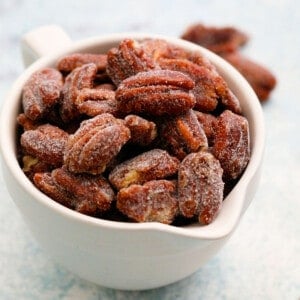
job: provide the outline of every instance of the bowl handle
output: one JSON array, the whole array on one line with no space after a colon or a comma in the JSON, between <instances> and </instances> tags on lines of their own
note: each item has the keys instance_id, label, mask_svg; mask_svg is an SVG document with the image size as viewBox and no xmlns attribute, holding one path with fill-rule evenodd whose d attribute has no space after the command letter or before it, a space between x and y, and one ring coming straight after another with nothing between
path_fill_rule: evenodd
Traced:
<instances>
[{"instance_id":1,"label":"bowl handle","mask_svg":"<svg viewBox=\"0 0 300 300\"><path fill-rule=\"evenodd\" d=\"M33 63L34 61L43 56L54 53L70 45L72 41L62 28L56 25L46 25L33 30L24 35L21 42L21 48L24 66L26 67Z\"/></svg>"}]
</instances>

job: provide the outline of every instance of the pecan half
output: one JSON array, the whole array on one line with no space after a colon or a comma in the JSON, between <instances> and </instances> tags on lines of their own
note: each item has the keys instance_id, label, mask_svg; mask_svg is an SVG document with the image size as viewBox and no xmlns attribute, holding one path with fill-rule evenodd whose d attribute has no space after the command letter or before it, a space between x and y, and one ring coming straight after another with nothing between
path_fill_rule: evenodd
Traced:
<instances>
[{"instance_id":1,"label":"pecan half","mask_svg":"<svg viewBox=\"0 0 300 300\"><path fill-rule=\"evenodd\" d=\"M197 153L192 153L186 156L179 166L178 175L178 185L179 209L182 215L188 218L196 216L201 224L209 224L215 219L222 205L224 184L222 180L222 174L223 172L219 162L211 153L202 151Z\"/></svg>"},{"instance_id":2,"label":"pecan half","mask_svg":"<svg viewBox=\"0 0 300 300\"><path fill-rule=\"evenodd\" d=\"M219 160L224 171L224 180L230 180L238 178L245 168L250 158L249 126L246 118L235 114L228 110L226 110L219 116L214 124L214 130L215 134L213 147L212 148L212 152L217 159Z\"/></svg>"},{"instance_id":3,"label":"pecan half","mask_svg":"<svg viewBox=\"0 0 300 300\"><path fill-rule=\"evenodd\" d=\"M162 69L165 69L183 72L189 76L195 82L195 86L192 91L195 96L196 103L194 108L201 111L206 112L210 112L216 109L219 102L226 108L230 109L237 113L241 113L241 110L239 102L229 89L226 83L223 79L217 72L214 68L207 68L206 66L202 66L187 59L161 59L159 63Z\"/></svg>"},{"instance_id":4,"label":"pecan half","mask_svg":"<svg viewBox=\"0 0 300 300\"><path fill-rule=\"evenodd\" d=\"M60 168L52 171L52 177L56 185L61 189L72 195L75 199L76 202L73 205L77 211L88 214L93 214L99 211L106 211L110 208L111 204L114 199L114 193L109 183L104 177L100 175L96 176L85 174L74 174L70 172L65 168Z\"/></svg>"},{"instance_id":5,"label":"pecan half","mask_svg":"<svg viewBox=\"0 0 300 300\"><path fill-rule=\"evenodd\" d=\"M148 182L143 185L138 185L134 184L126 188L121 189L117 196L117 208L124 214L130 218L138 222L159 222L169 224L173 221L178 211L178 202L175 196L176 190L176 186L171 181L163 180L154 180Z\"/></svg>"},{"instance_id":6,"label":"pecan half","mask_svg":"<svg viewBox=\"0 0 300 300\"><path fill-rule=\"evenodd\" d=\"M119 152L122 147L130 138L130 130L124 125L124 121L116 118L109 114L102 114L90 119L86 120L82 122L79 129L72 135L70 137L67 144L64 157L64 163L67 167L69 171L76 173L82 173L82 172L94 174L99 174L105 171L107 165Z\"/></svg>"},{"instance_id":7,"label":"pecan half","mask_svg":"<svg viewBox=\"0 0 300 300\"><path fill-rule=\"evenodd\" d=\"M57 62L57 69L62 72L70 72L74 70L75 68L80 67L86 64L93 63L96 65L98 71L105 71L106 69L107 59L107 55L103 54L80 53L79 53L73 53L75 54L70 54L63 57Z\"/></svg>"},{"instance_id":8,"label":"pecan half","mask_svg":"<svg viewBox=\"0 0 300 300\"><path fill-rule=\"evenodd\" d=\"M119 44L118 48L114 48L109 51L107 55L107 66L106 70L112 81L118 86L123 80L140 72L151 70L157 68L156 64L154 62L151 57L146 54L138 42L134 40L130 39L125 39Z\"/></svg>"},{"instance_id":9,"label":"pecan half","mask_svg":"<svg viewBox=\"0 0 300 300\"><path fill-rule=\"evenodd\" d=\"M189 153L196 152L200 150L208 147L207 139L202 127L198 121L196 116L193 110L189 110L186 114L173 118L167 120L163 122L160 127L160 138L163 148L167 149L170 153L174 155L181 160Z\"/></svg>"},{"instance_id":10,"label":"pecan half","mask_svg":"<svg viewBox=\"0 0 300 300\"><path fill-rule=\"evenodd\" d=\"M29 79L25 84L23 88L22 99L22 103L25 115L30 119L34 121L40 119L59 101L60 97L61 90L63 86L63 77L61 73L55 69L51 68L44 68L32 74Z\"/></svg>"},{"instance_id":11,"label":"pecan half","mask_svg":"<svg viewBox=\"0 0 300 300\"><path fill-rule=\"evenodd\" d=\"M79 94L80 90L87 88L92 88L94 84L94 79L96 75L97 71L97 66L91 62L90 64L86 64L73 70L66 78L66 80L62 92L63 97L62 100L60 113L62 118L65 122L69 122L74 119L78 117L80 114L76 105L76 100Z\"/></svg>"},{"instance_id":12,"label":"pecan half","mask_svg":"<svg viewBox=\"0 0 300 300\"><path fill-rule=\"evenodd\" d=\"M119 190L126 187L130 186L132 184L142 184L146 182L151 180L162 179L173 175L177 172L179 163L178 159L169 155L166 151L159 149L154 149L143 153L116 166L113 170L109 175L109 180L114 187Z\"/></svg>"},{"instance_id":13,"label":"pecan half","mask_svg":"<svg viewBox=\"0 0 300 300\"><path fill-rule=\"evenodd\" d=\"M119 111L124 114L133 113L142 113L148 115L158 116L167 115L178 115L184 113L194 106L195 102L194 95L189 91L194 88L194 81L186 75L180 72L169 70L153 70L155 71L141 72L123 81L118 88L116 92L116 98L119 103Z\"/></svg>"},{"instance_id":14,"label":"pecan half","mask_svg":"<svg viewBox=\"0 0 300 300\"><path fill-rule=\"evenodd\" d=\"M264 101L268 99L271 92L276 86L276 79L274 75L267 69L263 66L254 62L251 60L245 57L241 54L237 52L229 53L222 56L225 59L235 67L247 80L254 90L258 97L260 101Z\"/></svg>"},{"instance_id":15,"label":"pecan half","mask_svg":"<svg viewBox=\"0 0 300 300\"><path fill-rule=\"evenodd\" d=\"M35 130L28 130L24 132L21 136L20 142L23 150L25 154L28 154L49 165L56 166L61 166L63 161L63 157L65 148L68 138L69 134L57 127L49 124L39 125Z\"/></svg>"},{"instance_id":16,"label":"pecan half","mask_svg":"<svg viewBox=\"0 0 300 300\"><path fill-rule=\"evenodd\" d=\"M248 36L244 33L237 29L233 27L220 27L206 26L202 24L195 24L190 26L181 37L184 39L200 45L218 54L226 52L231 52L237 50L241 46L245 44L248 40Z\"/></svg>"},{"instance_id":17,"label":"pecan half","mask_svg":"<svg viewBox=\"0 0 300 300\"><path fill-rule=\"evenodd\" d=\"M157 61L162 58L186 58L191 54L188 52L181 48L171 44L164 40L160 39L147 39L143 41L142 41L140 45L145 52L146 53L156 61Z\"/></svg>"},{"instance_id":18,"label":"pecan half","mask_svg":"<svg viewBox=\"0 0 300 300\"><path fill-rule=\"evenodd\" d=\"M85 174L77 175L70 172L63 167L54 170L50 173L36 173L33 178L35 185L42 191L54 200L68 207L77 211L88 215L92 215L109 210L111 204L114 199L114 192L105 178L100 175L96 176L93 176Z\"/></svg>"},{"instance_id":19,"label":"pecan half","mask_svg":"<svg viewBox=\"0 0 300 300\"><path fill-rule=\"evenodd\" d=\"M75 102L79 112L82 114L85 114L91 117L101 114L105 113L109 113L116 116L118 112L118 104L115 98L115 91L105 88L97 87L99 88L90 89L86 88L81 90L78 95Z\"/></svg>"}]
</instances>

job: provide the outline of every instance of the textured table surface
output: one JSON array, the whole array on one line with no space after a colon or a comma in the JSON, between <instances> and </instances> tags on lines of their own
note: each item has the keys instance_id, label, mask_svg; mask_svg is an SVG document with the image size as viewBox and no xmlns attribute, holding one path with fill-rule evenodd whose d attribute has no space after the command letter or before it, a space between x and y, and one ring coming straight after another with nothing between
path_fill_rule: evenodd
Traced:
<instances>
[{"instance_id":1,"label":"textured table surface","mask_svg":"<svg viewBox=\"0 0 300 300\"><path fill-rule=\"evenodd\" d=\"M100 287L82 280L54 263L35 241L6 190L3 179L0 174L0 299L163 299L300 299L300 95L300 2L296 0L222 1L211 0L193 1L188 0L182 1L113 1L90 0L78 1L0 0L0 100L1 104L12 83L21 73L23 69L19 47L20 37L26 32L38 26L55 23L61 26L76 40L90 36L114 32L139 31L177 36L191 23L200 21L207 24L224 25L234 25L249 33L252 38L244 50L247 55L271 68L275 72L279 83L269 102L263 106L267 131L266 149L262 179L258 192L235 233L222 250L195 274L177 283L158 289L140 292L117 291Z\"/></svg>"}]
</instances>

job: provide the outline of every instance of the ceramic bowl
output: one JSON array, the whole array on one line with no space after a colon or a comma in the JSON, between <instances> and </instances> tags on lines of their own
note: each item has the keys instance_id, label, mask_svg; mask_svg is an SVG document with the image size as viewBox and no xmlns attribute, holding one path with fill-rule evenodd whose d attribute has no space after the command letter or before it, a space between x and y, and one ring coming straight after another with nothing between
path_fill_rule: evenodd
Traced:
<instances>
[{"instance_id":1,"label":"ceramic bowl","mask_svg":"<svg viewBox=\"0 0 300 300\"><path fill-rule=\"evenodd\" d=\"M230 65L219 57L205 49L188 42L170 37L139 33L112 34L105 36L97 36L73 43L62 30L55 26L47 26L31 32L24 37L22 46L25 65L35 62L28 67L15 82L2 107L0 119L0 141L3 176L10 194L38 242L53 259L84 279L106 287L130 290L140 290L163 286L179 280L193 273L218 252L235 230L243 214L252 200L259 182L265 138L262 112L260 104L254 92L244 78ZM207 57L216 67L240 101L243 111L249 122L251 142L251 159L242 177L224 201L223 208L214 222L206 226L195 224L184 227L175 227L154 222L137 224L103 220L84 215L71 210L57 203L35 188L22 171L16 158L16 117L20 109L22 87L31 74L42 67L54 66L58 58L68 53L79 52L103 53L127 37L141 40L145 38L162 38L173 44L189 50L197 51Z\"/></svg>"}]
</instances>

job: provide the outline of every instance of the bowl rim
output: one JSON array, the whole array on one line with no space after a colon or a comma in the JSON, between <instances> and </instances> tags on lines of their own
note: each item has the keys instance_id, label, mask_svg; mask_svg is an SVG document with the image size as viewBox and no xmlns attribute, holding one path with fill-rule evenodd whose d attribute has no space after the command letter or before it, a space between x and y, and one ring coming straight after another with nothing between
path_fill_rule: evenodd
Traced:
<instances>
[{"instance_id":1,"label":"bowl rim","mask_svg":"<svg viewBox=\"0 0 300 300\"><path fill-rule=\"evenodd\" d=\"M209 240L222 238L230 235L237 225L242 214L245 208L245 200L248 186L256 175L261 165L264 150L265 136L265 130L261 105L256 95L249 84L237 70L220 57L208 50L202 47L181 39L167 36L149 33L142 33L126 32L90 37L73 43L69 46L52 54L41 58L25 69L12 86L2 105L0 115L0 150L3 161L14 178L28 194L43 205L69 219L86 224L109 229L116 229L122 231L158 231L170 234L199 239L205 239ZM223 202L223 207L215 221L208 225L204 226L196 224L180 227L155 222L137 223L127 223L123 222L106 220L85 215L67 208L51 199L36 188L26 176L23 172L18 163L15 152L15 142L16 118L20 105L20 94L24 83L32 73L41 68L53 64L59 57L69 53L73 53L94 47L105 44L115 44L125 38L131 38L139 40L156 38L165 40L175 45L194 51L199 52L213 62L222 76L226 73L230 78L231 83L238 84L238 87L249 100L245 102L247 107L255 118L255 122L251 124L255 137L251 137L252 148L250 160L241 178ZM231 206L230 218L228 212L224 212L224 206L234 199L234 210ZM228 220L225 223L223 219Z\"/></svg>"}]
</instances>

